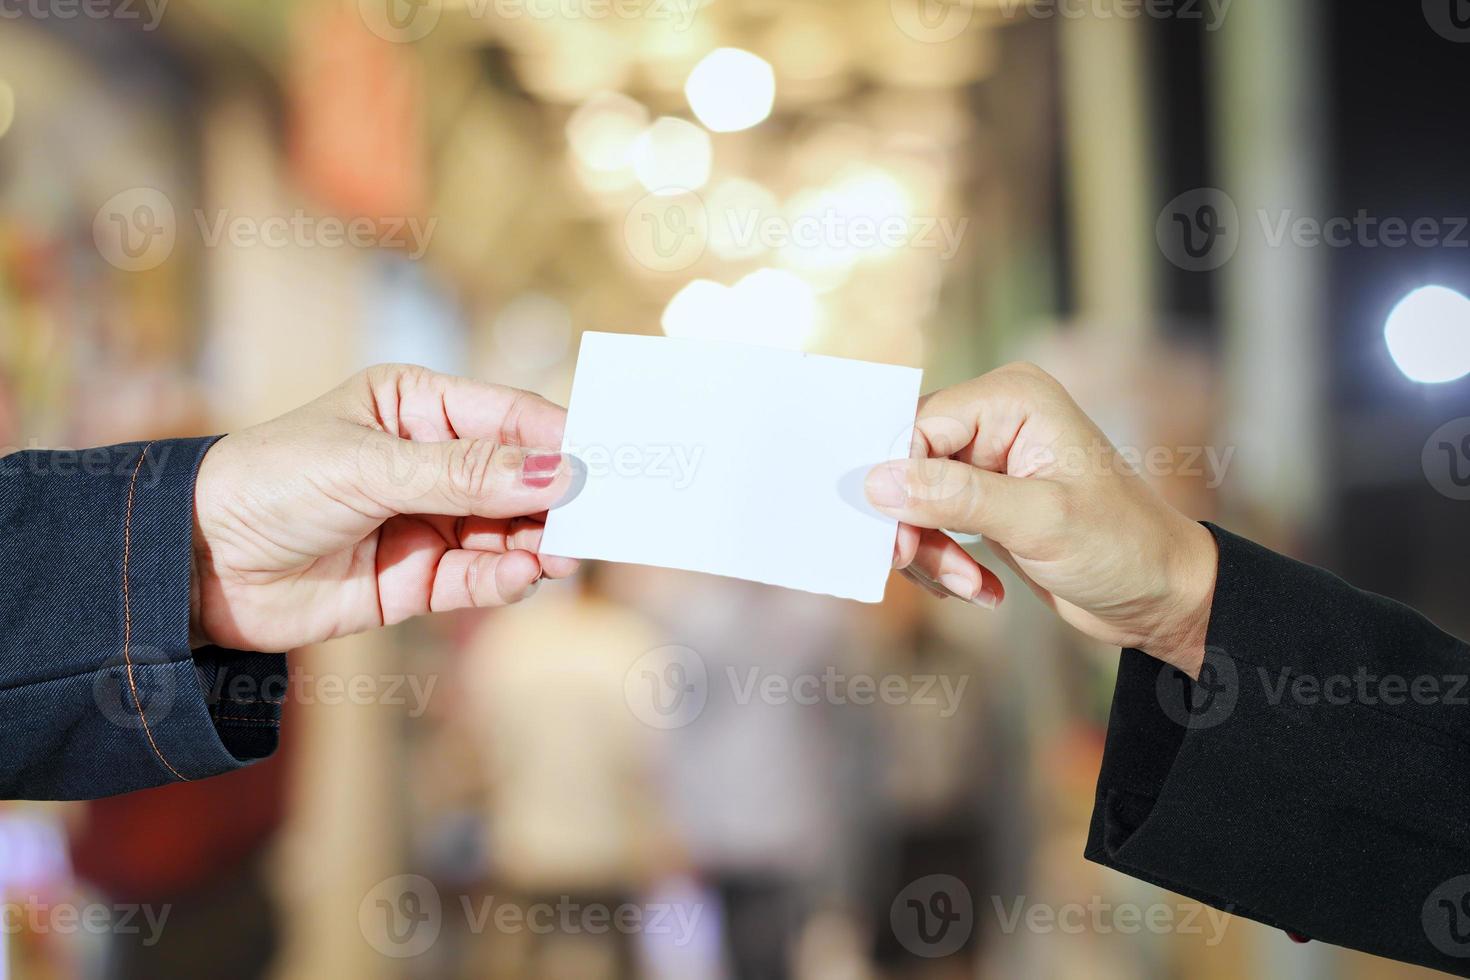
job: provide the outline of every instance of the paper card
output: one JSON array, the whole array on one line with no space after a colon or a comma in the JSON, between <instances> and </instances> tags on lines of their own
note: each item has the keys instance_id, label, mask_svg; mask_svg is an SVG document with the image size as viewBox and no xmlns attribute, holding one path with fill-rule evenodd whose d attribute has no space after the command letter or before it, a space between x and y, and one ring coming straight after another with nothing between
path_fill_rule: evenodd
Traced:
<instances>
[{"instance_id":1,"label":"paper card","mask_svg":"<svg viewBox=\"0 0 1470 980\"><path fill-rule=\"evenodd\" d=\"M920 370L748 345L590 332L582 337L563 448L586 467L585 484L574 499L549 514L542 544L543 553L705 572L870 602L881 601L895 543L896 522L869 508L861 489L867 469L886 460L907 455L921 383Z\"/></svg>"}]
</instances>

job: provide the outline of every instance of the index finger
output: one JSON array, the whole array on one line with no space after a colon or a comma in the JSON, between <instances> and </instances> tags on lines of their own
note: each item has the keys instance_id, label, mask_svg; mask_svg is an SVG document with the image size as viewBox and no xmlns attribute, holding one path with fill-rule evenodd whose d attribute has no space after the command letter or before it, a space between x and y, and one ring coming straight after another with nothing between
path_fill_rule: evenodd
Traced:
<instances>
[{"instance_id":1,"label":"index finger","mask_svg":"<svg viewBox=\"0 0 1470 980\"><path fill-rule=\"evenodd\" d=\"M1018 446L1023 448L1022 456L1064 441L1067 420L1077 412L1061 385L1041 368L1023 362L1004 366L972 380L931 393L921 400L915 434L923 438L924 455L934 458L950 457L990 472L1024 476L1037 467L1039 458L1018 461L1015 457Z\"/></svg>"},{"instance_id":2,"label":"index finger","mask_svg":"<svg viewBox=\"0 0 1470 980\"><path fill-rule=\"evenodd\" d=\"M491 440L505 445L554 450L562 447L566 410L531 392L440 373L410 365L383 365L368 370L367 381L372 409L383 428L392 435L425 442L471 439Z\"/></svg>"}]
</instances>

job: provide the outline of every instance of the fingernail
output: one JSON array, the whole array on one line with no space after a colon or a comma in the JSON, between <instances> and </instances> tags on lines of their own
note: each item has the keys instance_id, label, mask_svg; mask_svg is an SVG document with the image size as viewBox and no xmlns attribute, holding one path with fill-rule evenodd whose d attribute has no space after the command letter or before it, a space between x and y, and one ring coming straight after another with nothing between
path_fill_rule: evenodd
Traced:
<instances>
[{"instance_id":1,"label":"fingernail","mask_svg":"<svg viewBox=\"0 0 1470 980\"><path fill-rule=\"evenodd\" d=\"M531 489L545 489L553 484L563 459L562 454L535 454L524 457L522 467L522 484Z\"/></svg>"},{"instance_id":2,"label":"fingernail","mask_svg":"<svg viewBox=\"0 0 1470 980\"><path fill-rule=\"evenodd\" d=\"M881 508L902 508L907 502L907 492L903 464L887 463L870 470L865 480L865 492L870 502L875 506Z\"/></svg>"},{"instance_id":3,"label":"fingernail","mask_svg":"<svg viewBox=\"0 0 1470 980\"><path fill-rule=\"evenodd\" d=\"M999 603L999 595L995 592L986 588L982 588L981 592L970 601L981 608L989 610L995 610Z\"/></svg>"},{"instance_id":4,"label":"fingernail","mask_svg":"<svg viewBox=\"0 0 1470 980\"><path fill-rule=\"evenodd\" d=\"M965 577L955 573L948 573L939 575L939 582L957 597L969 601L974 601L975 586Z\"/></svg>"}]
</instances>

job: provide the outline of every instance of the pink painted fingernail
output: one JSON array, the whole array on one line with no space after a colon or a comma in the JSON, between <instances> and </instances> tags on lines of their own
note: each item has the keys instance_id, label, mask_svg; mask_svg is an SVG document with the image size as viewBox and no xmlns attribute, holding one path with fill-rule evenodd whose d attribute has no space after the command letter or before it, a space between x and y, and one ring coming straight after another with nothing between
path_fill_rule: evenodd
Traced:
<instances>
[{"instance_id":1,"label":"pink painted fingernail","mask_svg":"<svg viewBox=\"0 0 1470 980\"><path fill-rule=\"evenodd\" d=\"M522 484L531 489L544 489L550 487L555 481L556 475L562 464L562 454L536 454L525 456L522 466Z\"/></svg>"}]
</instances>

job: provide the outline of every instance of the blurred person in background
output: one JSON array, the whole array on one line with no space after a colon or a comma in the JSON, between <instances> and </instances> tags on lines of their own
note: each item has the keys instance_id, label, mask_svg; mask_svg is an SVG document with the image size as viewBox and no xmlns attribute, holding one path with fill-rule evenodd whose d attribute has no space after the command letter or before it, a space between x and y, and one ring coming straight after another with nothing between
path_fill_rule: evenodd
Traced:
<instances>
[{"instance_id":1,"label":"blurred person in background","mask_svg":"<svg viewBox=\"0 0 1470 980\"><path fill-rule=\"evenodd\" d=\"M972 976L986 937L978 926L954 952L935 963L913 947L911 936L895 934L891 920L891 904L911 883L932 875L950 876L972 895L1004 894L1022 878L1023 868L1002 851L1001 807L1014 800L1015 787L1007 785L1005 736L998 722L997 690L986 663L935 626L917 590L896 590L870 612L862 643L870 655L869 669L879 679L902 678L915 693L911 698L879 699L873 708L878 723L873 746L877 759L871 836L857 857L866 867L869 919L876 927L875 960L889 975L903 977Z\"/></svg>"},{"instance_id":2,"label":"blurred person in background","mask_svg":"<svg viewBox=\"0 0 1470 980\"><path fill-rule=\"evenodd\" d=\"M530 615L509 609L485 623L460 661L462 724L473 734L485 778L484 828L491 899L529 909L550 908L542 927L505 936L489 928L472 956L483 972L530 978L619 978L636 976L634 938L615 927L598 934L578 924L585 910L614 910L640 901L661 876L683 865L678 840L663 828L658 800L655 734L629 711L624 699L624 678L639 659L660 645L660 631L637 611L610 600L600 588L600 569L586 565L576 584L551 586ZM573 911L570 925L559 913L564 907Z\"/></svg>"},{"instance_id":3,"label":"blurred person in background","mask_svg":"<svg viewBox=\"0 0 1470 980\"><path fill-rule=\"evenodd\" d=\"M836 706L796 700L812 697L801 680L820 677L830 664L846 670L853 639L839 600L802 595L755 584L655 569L642 571L627 591L638 596L682 652L661 670L677 667L696 686L694 708L671 720L663 758L665 802L693 869L718 898L728 970L738 980L791 977L797 943L825 884L821 871L831 866L851 828L851 808L862 803L840 761L842 756L833 725ZM773 680L779 693L772 698L762 693ZM667 680L649 677L663 695Z\"/></svg>"}]
</instances>

